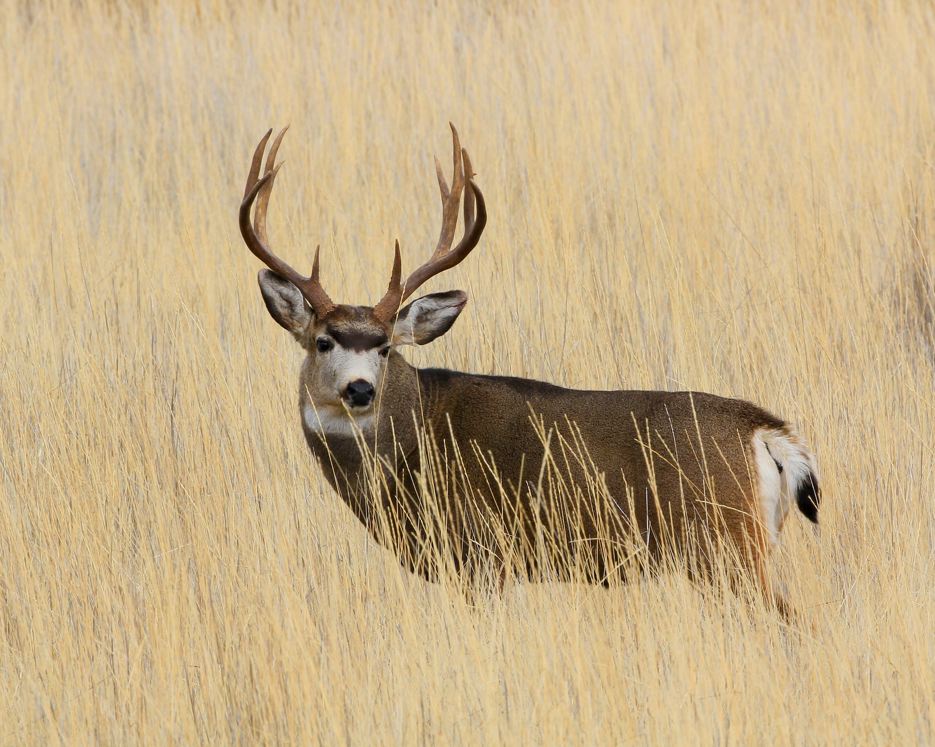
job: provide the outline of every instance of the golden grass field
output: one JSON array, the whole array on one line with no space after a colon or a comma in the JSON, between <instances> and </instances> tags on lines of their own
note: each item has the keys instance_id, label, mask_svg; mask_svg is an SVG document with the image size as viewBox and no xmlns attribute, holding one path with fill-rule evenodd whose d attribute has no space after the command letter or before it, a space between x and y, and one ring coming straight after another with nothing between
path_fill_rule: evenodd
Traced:
<instances>
[{"instance_id":1,"label":"golden grass field","mask_svg":"<svg viewBox=\"0 0 935 747\"><path fill-rule=\"evenodd\" d=\"M6 2L0 11L0 654L0 743L593 744L932 744L935 732L935 8L923 2L535 4L396 2L383 9L281 1L262 7L177 1L154 4ZM416 363L541 378L576 387L697 389L748 398L797 423L818 454L824 492L819 535L795 513L774 564L807 623L792 628L761 604L703 591L676 573L606 591L581 585L515 585L472 609L455 590L413 578L374 542L323 480L304 443L295 402L301 351L267 315L255 282L259 264L240 241L236 215L252 149L266 128L291 123L270 218L274 244L288 261L305 270L321 242L323 280L338 302L373 303L384 290L396 236L409 269L433 248L440 218L431 156L449 153L448 120L457 123L487 199L491 219L479 249L426 291L463 287L472 300L450 335L407 356Z\"/></svg>"}]
</instances>

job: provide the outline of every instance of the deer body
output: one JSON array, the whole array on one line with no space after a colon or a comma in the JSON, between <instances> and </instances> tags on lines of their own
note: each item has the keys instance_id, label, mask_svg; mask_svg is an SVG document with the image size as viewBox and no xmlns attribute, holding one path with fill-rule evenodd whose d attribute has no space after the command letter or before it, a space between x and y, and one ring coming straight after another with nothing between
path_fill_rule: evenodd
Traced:
<instances>
[{"instance_id":1,"label":"deer body","mask_svg":"<svg viewBox=\"0 0 935 747\"><path fill-rule=\"evenodd\" d=\"M404 538L413 541L411 548L392 547L411 570L435 581L435 567L417 562L424 529L433 519L422 514L417 477L422 469L419 432L433 433L439 450L453 465L455 444L461 452L458 466L451 469L477 477L474 497L499 526L512 526L520 546L531 547L539 523L548 523L548 515L535 516L536 485L546 454L543 432L567 443L582 443L590 464L563 462L570 488L586 494L589 481L600 475L609 495L619 497L619 522L610 522L603 531L587 506L578 514L579 524L573 536L551 538L568 558L576 552L575 545L593 541L596 549L578 569L596 583L606 583L614 563L600 552L600 537L609 529L612 540L638 541L649 561L675 549L663 539L711 529L713 501L727 508L718 521L735 547L748 549L755 574L764 572L758 563L773 542L798 491L799 484L782 485L780 461L757 459L764 448L789 456L793 470L814 468L791 426L748 402L697 392L572 390L533 380L412 367L395 351L388 360L387 384L377 403L378 415L360 428L339 423L324 428L305 387L300 387L300 409L305 436L328 481L379 541L388 542L375 515L392 516L396 525L408 524ZM485 521L473 521L452 509L447 529L469 535L456 544L455 567L468 569L499 560L485 551L499 539L485 536ZM375 453L386 469L385 484L375 489L368 455ZM551 564L552 578L560 578L572 565ZM535 560L525 558L524 570L537 577ZM495 475L508 491L485 487ZM665 456L682 453L677 465ZM799 502L807 513L810 509L804 496ZM764 485L757 470L768 472Z\"/></svg>"},{"instance_id":2,"label":"deer body","mask_svg":"<svg viewBox=\"0 0 935 747\"><path fill-rule=\"evenodd\" d=\"M572 390L533 380L410 367L398 350L406 344L427 344L450 329L468 300L461 290L430 294L400 306L424 281L462 261L478 242L486 221L486 206L453 126L454 178L450 189L437 166L444 221L435 253L403 283L398 242L388 293L374 306L335 305L318 281L318 251L310 278L301 276L269 251L265 229L266 209L277 169L274 162L284 131L273 142L262 178L259 173L269 133L256 149L240 213L240 226L248 247L270 267L258 276L263 298L273 318L308 352L300 377L299 407L306 439L329 482L371 533L413 571L431 580L439 577L438 554L425 551L432 538L456 571L471 575L484 568L519 573L530 578L581 578L603 584L620 575L620 556L633 557L650 566L670 553L689 557L689 571L703 576L711 563L712 540L735 552L737 570L751 575L782 610L785 606L766 581L765 560L793 503L814 522L820 496L814 457L790 425L749 402L694 392ZM451 250L463 193L465 235Z\"/></svg>"}]
</instances>

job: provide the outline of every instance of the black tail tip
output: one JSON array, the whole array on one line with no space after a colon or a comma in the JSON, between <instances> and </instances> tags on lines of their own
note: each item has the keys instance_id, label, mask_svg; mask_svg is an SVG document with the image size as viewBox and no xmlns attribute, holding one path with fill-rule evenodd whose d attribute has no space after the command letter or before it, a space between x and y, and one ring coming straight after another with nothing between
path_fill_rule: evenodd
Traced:
<instances>
[{"instance_id":1,"label":"black tail tip","mask_svg":"<svg viewBox=\"0 0 935 747\"><path fill-rule=\"evenodd\" d=\"M816 524L818 523L818 510L821 498L821 493L816 476L810 472L806 478L798 484L796 494L796 502L799 509L808 520Z\"/></svg>"}]
</instances>

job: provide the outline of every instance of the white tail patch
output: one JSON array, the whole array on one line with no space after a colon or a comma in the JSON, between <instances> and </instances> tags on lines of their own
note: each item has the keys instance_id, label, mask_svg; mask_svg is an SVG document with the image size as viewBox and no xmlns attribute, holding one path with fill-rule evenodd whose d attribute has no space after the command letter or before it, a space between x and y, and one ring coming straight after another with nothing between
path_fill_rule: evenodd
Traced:
<instances>
[{"instance_id":1,"label":"white tail patch","mask_svg":"<svg viewBox=\"0 0 935 747\"><path fill-rule=\"evenodd\" d=\"M817 465L813 454L792 426L788 425L778 429L762 428L755 431L753 438L753 446L758 479L759 494L765 523L772 544L778 543L780 530L790 509L796 502L800 488L806 484L817 484Z\"/></svg>"}]
</instances>

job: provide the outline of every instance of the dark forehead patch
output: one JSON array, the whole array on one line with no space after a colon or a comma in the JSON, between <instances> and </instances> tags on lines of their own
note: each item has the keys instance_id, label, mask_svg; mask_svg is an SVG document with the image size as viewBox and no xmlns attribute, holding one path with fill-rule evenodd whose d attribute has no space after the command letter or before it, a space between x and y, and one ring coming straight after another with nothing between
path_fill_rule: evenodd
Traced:
<instances>
[{"instance_id":1,"label":"dark forehead patch","mask_svg":"<svg viewBox=\"0 0 935 747\"><path fill-rule=\"evenodd\" d=\"M360 351L368 350L386 344L388 337L385 332L381 331L362 330L342 328L336 328L328 325L326 329L328 334L340 345L345 348Z\"/></svg>"},{"instance_id":2,"label":"dark forehead patch","mask_svg":"<svg viewBox=\"0 0 935 747\"><path fill-rule=\"evenodd\" d=\"M384 326L372 316L372 310L368 307L355 307L341 306L326 318L326 333L332 337L337 343L346 349L361 351L367 350L385 345L388 340L388 335Z\"/></svg>"}]
</instances>

